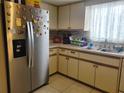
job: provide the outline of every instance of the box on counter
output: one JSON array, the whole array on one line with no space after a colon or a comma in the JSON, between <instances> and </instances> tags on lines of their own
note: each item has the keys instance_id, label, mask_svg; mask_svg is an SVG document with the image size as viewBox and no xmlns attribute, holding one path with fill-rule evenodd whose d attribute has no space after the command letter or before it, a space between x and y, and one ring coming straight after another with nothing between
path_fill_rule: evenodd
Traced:
<instances>
[{"instance_id":1,"label":"box on counter","mask_svg":"<svg viewBox=\"0 0 124 93\"><path fill-rule=\"evenodd\" d=\"M40 2L41 4L42 0L26 0L26 5L32 6L38 8L40 8Z\"/></svg>"}]
</instances>

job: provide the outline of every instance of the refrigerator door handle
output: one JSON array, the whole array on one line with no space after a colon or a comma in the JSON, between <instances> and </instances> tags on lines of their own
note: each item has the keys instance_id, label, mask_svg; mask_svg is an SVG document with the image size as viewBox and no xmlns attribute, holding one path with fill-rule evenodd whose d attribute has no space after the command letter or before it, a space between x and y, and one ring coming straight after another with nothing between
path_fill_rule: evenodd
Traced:
<instances>
[{"instance_id":1,"label":"refrigerator door handle","mask_svg":"<svg viewBox=\"0 0 124 93\"><path fill-rule=\"evenodd\" d=\"M31 58L32 56L31 57L32 52L31 49L32 51L31 46L31 37L30 24L31 23L27 22L27 51L28 63L28 67L31 68Z\"/></svg>"},{"instance_id":2,"label":"refrigerator door handle","mask_svg":"<svg viewBox=\"0 0 124 93\"><path fill-rule=\"evenodd\" d=\"M32 53L31 52L32 59L32 67L34 67L34 36L33 25L31 21L30 23L31 35L31 39L32 43L31 41Z\"/></svg>"}]
</instances>

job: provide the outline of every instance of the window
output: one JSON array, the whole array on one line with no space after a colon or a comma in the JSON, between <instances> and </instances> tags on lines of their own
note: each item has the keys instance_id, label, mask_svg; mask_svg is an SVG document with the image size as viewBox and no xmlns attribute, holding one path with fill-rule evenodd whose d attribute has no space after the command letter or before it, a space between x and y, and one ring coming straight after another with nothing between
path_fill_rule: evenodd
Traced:
<instances>
[{"instance_id":1,"label":"window","mask_svg":"<svg viewBox=\"0 0 124 93\"><path fill-rule=\"evenodd\" d=\"M88 6L86 6L85 23L85 29L86 31L90 31L90 39L94 41L102 42L107 40L108 42L115 43L124 43L124 1L120 1L116 2L113 2L101 4L94 5Z\"/></svg>"}]
</instances>

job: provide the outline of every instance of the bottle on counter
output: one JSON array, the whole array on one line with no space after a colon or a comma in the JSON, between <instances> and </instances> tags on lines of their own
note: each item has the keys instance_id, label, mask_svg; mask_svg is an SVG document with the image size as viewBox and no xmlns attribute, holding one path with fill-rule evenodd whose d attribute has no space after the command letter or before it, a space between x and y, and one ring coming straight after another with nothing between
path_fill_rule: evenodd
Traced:
<instances>
[{"instance_id":1,"label":"bottle on counter","mask_svg":"<svg viewBox=\"0 0 124 93\"><path fill-rule=\"evenodd\" d=\"M91 39L88 43L88 47L86 48L91 49L92 49L94 45L92 40Z\"/></svg>"},{"instance_id":2,"label":"bottle on counter","mask_svg":"<svg viewBox=\"0 0 124 93\"><path fill-rule=\"evenodd\" d=\"M82 42L81 47L87 46L87 39L84 37L82 37Z\"/></svg>"}]
</instances>

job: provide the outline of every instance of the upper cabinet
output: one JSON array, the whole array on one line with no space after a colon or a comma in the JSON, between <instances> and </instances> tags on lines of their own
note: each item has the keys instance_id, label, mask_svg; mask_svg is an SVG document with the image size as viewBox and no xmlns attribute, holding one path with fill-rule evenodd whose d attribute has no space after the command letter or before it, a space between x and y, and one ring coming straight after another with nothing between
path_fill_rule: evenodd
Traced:
<instances>
[{"instance_id":1,"label":"upper cabinet","mask_svg":"<svg viewBox=\"0 0 124 93\"><path fill-rule=\"evenodd\" d=\"M84 22L85 14L85 10L84 3L78 3L76 4L72 4L70 10L71 11L70 14L70 25L71 29L83 29L84 27Z\"/></svg>"},{"instance_id":2,"label":"upper cabinet","mask_svg":"<svg viewBox=\"0 0 124 93\"><path fill-rule=\"evenodd\" d=\"M69 5L61 6L59 8L59 12L57 8L58 7L45 3L41 3L41 8L48 10L49 10L50 26L50 30L54 30L58 29L61 30L74 29L78 29L83 30L84 26L85 11L85 7L83 1L82 3L78 3Z\"/></svg>"},{"instance_id":3,"label":"upper cabinet","mask_svg":"<svg viewBox=\"0 0 124 93\"><path fill-rule=\"evenodd\" d=\"M50 26L50 30L56 30L57 28L57 7L49 4L43 3L41 3L41 8L48 10L49 10L49 14Z\"/></svg>"},{"instance_id":4,"label":"upper cabinet","mask_svg":"<svg viewBox=\"0 0 124 93\"><path fill-rule=\"evenodd\" d=\"M66 5L68 6L63 6L59 7L59 20L58 18L59 23L59 27L57 28L62 29L82 29L83 31L84 25L85 11L84 3L75 3L77 4Z\"/></svg>"},{"instance_id":5,"label":"upper cabinet","mask_svg":"<svg viewBox=\"0 0 124 93\"><path fill-rule=\"evenodd\" d=\"M69 29L70 21L70 6L69 5L67 6L63 6L59 7L59 22L58 26L60 26L57 28L62 29Z\"/></svg>"}]
</instances>

